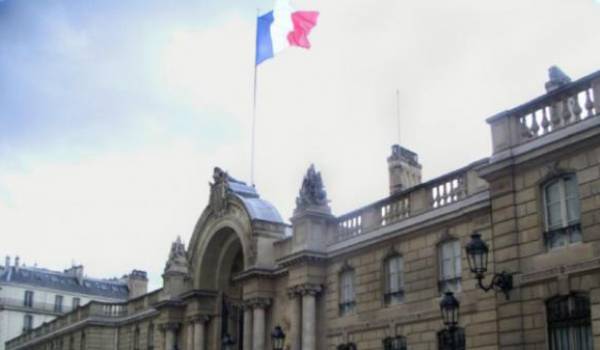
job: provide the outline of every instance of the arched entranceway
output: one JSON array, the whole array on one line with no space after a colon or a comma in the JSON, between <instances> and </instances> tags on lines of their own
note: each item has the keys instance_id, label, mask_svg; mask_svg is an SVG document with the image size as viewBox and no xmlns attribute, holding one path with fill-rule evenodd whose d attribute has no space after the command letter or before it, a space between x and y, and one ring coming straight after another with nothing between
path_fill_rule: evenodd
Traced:
<instances>
[{"instance_id":1,"label":"arched entranceway","mask_svg":"<svg viewBox=\"0 0 600 350\"><path fill-rule=\"evenodd\" d=\"M211 321L211 334L213 338L210 342L216 346L212 348L222 349L221 343L226 334L236 341L234 349L243 350L243 312L242 305L243 293L242 284L234 280L234 276L244 270L244 253L241 241L236 231L228 226L215 232L206 246L200 262L200 268L198 277L203 288L218 291L218 304L215 311L215 316Z\"/></svg>"}]
</instances>

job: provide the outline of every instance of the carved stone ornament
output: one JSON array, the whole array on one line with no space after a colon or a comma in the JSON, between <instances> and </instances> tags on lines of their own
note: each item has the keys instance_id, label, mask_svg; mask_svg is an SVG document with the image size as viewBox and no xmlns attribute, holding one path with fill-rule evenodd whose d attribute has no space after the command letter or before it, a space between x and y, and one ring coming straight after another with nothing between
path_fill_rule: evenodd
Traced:
<instances>
[{"instance_id":1,"label":"carved stone ornament","mask_svg":"<svg viewBox=\"0 0 600 350\"><path fill-rule=\"evenodd\" d=\"M174 273L188 274L189 268L184 245L179 236L178 236L176 241L172 243L172 244L168 259L164 270L165 274Z\"/></svg>"},{"instance_id":2,"label":"carved stone ornament","mask_svg":"<svg viewBox=\"0 0 600 350\"><path fill-rule=\"evenodd\" d=\"M545 85L547 91L549 92L557 89L560 87L571 83L571 78L562 71L559 67L555 66L551 66L548 71L549 75L549 81Z\"/></svg>"},{"instance_id":3,"label":"carved stone ornament","mask_svg":"<svg viewBox=\"0 0 600 350\"><path fill-rule=\"evenodd\" d=\"M213 171L213 183L209 183L210 189L209 208L215 215L220 216L226 212L228 203L227 200L228 190L229 192L228 183L229 177L227 173L218 167L215 167Z\"/></svg>"},{"instance_id":4,"label":"carved stone ornament","mask_svg":"<svg viewBox=\"0 0 600 350\"><path fill-rule=\"evenodd\" d=\"M327 206L328 201L326 192L323 183L320 172L317 172L313 164L311 164L303 180L299 195L296 199L296 210L312 206Z\"/></svg>"}]
</instances>

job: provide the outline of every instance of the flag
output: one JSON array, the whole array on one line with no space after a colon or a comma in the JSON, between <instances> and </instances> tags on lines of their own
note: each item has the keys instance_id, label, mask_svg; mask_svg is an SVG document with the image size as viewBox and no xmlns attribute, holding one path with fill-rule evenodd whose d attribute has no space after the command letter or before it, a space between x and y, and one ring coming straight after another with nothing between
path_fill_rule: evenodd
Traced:
<instances>
[{"instance_id":1,"label":"flag","mask_svg":"<svg viewBox=\"0 0 600 350\"><path fill-rule=\"evenodd\" d=\"M316 24L319 13L316 11L295 11L286 0L277 0L273 10L258 17L257 24L256 49L256 55L255 64L257 65L268 59L273 57L287 47L292 46L302 47L308 50L311 46L308 37L312 29Z\"/></svg>"}]
</instances>

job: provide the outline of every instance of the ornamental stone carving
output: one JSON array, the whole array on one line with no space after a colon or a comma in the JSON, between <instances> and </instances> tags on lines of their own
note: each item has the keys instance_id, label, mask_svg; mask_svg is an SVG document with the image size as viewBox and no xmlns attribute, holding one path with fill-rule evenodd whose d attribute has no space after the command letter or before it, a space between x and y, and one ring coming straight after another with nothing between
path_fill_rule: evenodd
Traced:
<instances>
[{"instance_id":1,"label":"ornamental stone carving","mask_svg":"<svg viewBox=\"0 0 600 350\"><path fill-rule=\"evenodd\" d=\"M570 83L572 79L562 71L559 67L555 66L551 66L548 71L549 75L549 81L544 85L548 93Z\"/></svg>"},{"instance_id":2,"label":"ornamental stone carving","mask_svg":"<svg viewBox=\"0 0 600 350\"><path fill-rule=\"evenodd\" d=\"M227 208L227 198L229 190L228 182L230 178L228 174L224 171L218 167L215 167L213 171L213 183L209 183L210 187L209 207L213 214L218 216L222 216L226 212Z\"/></svg>"},{"instance_id":3,"label":"ornamental stone carving","mask_svg":"<svg viewBox=\"0 0 600 350\"><path fill-rule=\"evenodd\" d=\"M164 273L167 274L189 274L189 267L187 259L184 245L179 236L178 236L175 242L172 243L171 248L168 259L165 266Z\"/></svg>"},{"instance_id":4,"label":"ornamental stone carving","mask_svg":"<svg viewBox=\"0 0 600 350\"><path fill-rule=\"evenodd\" d=\"M318 284L308 283L304 283L306 284L301 284L288 288L288 295L291 299L298 296L309 295L315 296L321 293L323 289L322 285Z\"/></svg>"},{"instance_id":5,"label":"ornamental stone carving","mask_svg":"<svg viewBox=\"0 0 600 350\"><path fill-rule=\"evenodd\" d=\"M271 298L263 297L255 297L257 298L252 298L245 300L244 299L243 308L246 309L250 309L261 308L265 309L271 305Z\"/></svg>"},{"instance_id":6,"label":"ornamental stone carving","mask_svg":"<svg viewBox=\"0 0 600 350\"><path fill-rule=\"evenodd\" d=\"M328 201L326 192L323 183L320 172L317 172L313 164L311 164L307 171L302 183L299 195L296 199L296 211L298 211L310 207L315 207L328 208Z\"/></svg>"}]
</instances>

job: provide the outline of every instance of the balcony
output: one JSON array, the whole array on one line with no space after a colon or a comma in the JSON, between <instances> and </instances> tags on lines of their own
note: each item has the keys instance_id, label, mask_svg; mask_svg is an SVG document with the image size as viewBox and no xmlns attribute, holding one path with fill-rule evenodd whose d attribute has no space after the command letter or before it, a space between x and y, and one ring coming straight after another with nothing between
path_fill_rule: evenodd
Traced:
<instances>
[{"instance_id":1,"label":"balcony","mask_svg":"<svg viewBox=\"0 0 600 350\"><path fill-rule=\"evenodd\" d=\"M565 84L543 95L517 107L495 115L487 120L492 130L493 153L496 154L528 144L532 144L537 140L551 141L551 134L557 134L573 125L588 123L595 124L600 111L600 70L576 81Z\"/></svg>"},{"instance_id":2,"label":"balcony","mask_svg":"<svg viewBox=\"0 0 600 350\"><path fill-rule=\"evenodd\" d=\"M432 211L448 207L467 199L479 193L487 191L487 183L478 177L476 171L477 167L487 163L487 158L468 166L422 184L413 187L367 206L338 217L337 231L329 242L330 245L353 237L362 235L420 215Z\"/></svg>"}]
</instances>

